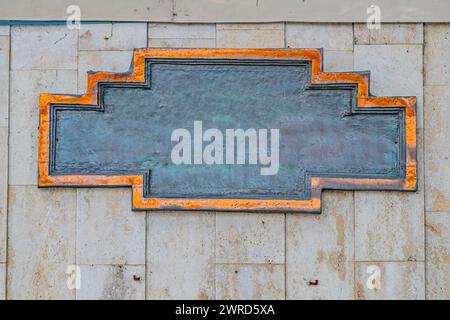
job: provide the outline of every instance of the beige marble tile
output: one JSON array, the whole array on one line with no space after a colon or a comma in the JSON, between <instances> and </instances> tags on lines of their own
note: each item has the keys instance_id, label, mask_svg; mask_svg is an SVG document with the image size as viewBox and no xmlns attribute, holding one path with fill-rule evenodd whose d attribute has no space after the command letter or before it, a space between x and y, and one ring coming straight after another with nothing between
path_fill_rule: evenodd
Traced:
<instances>
[{"instance_id":1,"label":"beige marble tile","mask_svg":"<svg viewBox=\"0 0 450 320\"><path fill-rule=\"evenodd\" d=\"M214 24L195 24L153 23L149 23L148 28L148 47L170 47L177 48L175 47L188 48L211 48L215 47L216 39L216 28Z\"/></svg>"},{"instance_id":2,"label":"beige marble tile","mask_svg":"<svg viewBox=\"0 0 450 320\"><path fill-rule=\"evenodd\" d=\"M8 25L0 25L0 36L9 36L10 34L10 26Z\"/></svg>"},{"instance_id":3,"label":"beige marble tile","mask_svg":"<svg viewBox=\"0 0 450 320\"><path fill-rule=\"evenodd\" d=\"M363 300L421 300L425 299L425 262L358 262L356 265L356 299ZM379 280L379 288L375 285L377 277Z\"/></svg>"},{"instance_id":4,"label":"beige marble tile","mask_svg":"<svg viewBox=\"0 0 450 320\"><path fill-rule=\"evenodd\" d=\"M216 263L284 263L285 257L284 243L285 231L285 218L284 214L277 213L273 214L241 213L223 213L216 214Z\"/></svg>"},{"instance_id":5,"label":"beige marble tile","mask_svg":"<svg viewBox=\"0 0 450 320\"><path fill-rule=\"evenodd\" d=\"M66 25L20 25L11 27L11 70L45 70L52 69L77 70L77 64L78 30L74 29L68 29Z\"/></svg>"},{"instance_id":6,"label":"beige marble tile","mask_svg":"<svg viewBox=\"0 0 450 320\"><path fill-rule=\"evenodd\" d=\"M425 89L425 149L425 201L426 211L450 211L450 143L450 129L449 125L450 119L450 106L448 102L450 98L450 86L426 86Z\"/></svg>"},{"instance_id":7,"label":"beige marble tile","mask_svg":"<svg viewBox=\"0 0 450 320\"><path fill-rule=\"evenodd\" d=\"M425 75L425 85L429 86L434 85L450 85L450 43L449 39L450 31L450 24L426 24L425 29L424 63Z\"/></svg>"},{"instance_id":8,"label":"beige marble tile","mask_svg":"<svg viewBox=\"0 0 450 320\"><path fill-rule=\"evenodd\" d=\"M38 167L38 138L39 116L39 95L42 93L57 93L76 94L77 76L77 71L54 70L42 71L34 70L32 71L11 71L11 78L10 107L10 121L9 125L10 133L10 141L15 142L10 145L9 154L9 184L14 185L37 185Z\"/></svg>"},{"instance_id":9,"label":"beige marble tile","mask_svg":"<svg viewBox=\"0 0 450 320\"><path fill-rule=\"evenodd\" d=\"M147 23L96 23L94 24L82 24L79 33L79 50L87 51L112 50L118 51L123 50L132 50L136 48L143 48L147 47Z\"/></svg>"},{"instance_id":10,"label":"beige marble tile","mask_svg":"<svg viewBox=\"0 0 450 320\"><path fill-rule=\"evenodd\" d=\"M357 71L370 71L370 93L377 96L417 96L417 127L423 129L423 45L355 45L354 50L354 69Z\"/></svg>"},{"instance_id":11,"label":"beige marble tile","mask_svg":"<svg viewBox=\"0 0 450 320\"><path fill-rule=\"evenodd\" d=\"M145 265L82 265L80 268L80 273L81 287L76 293L77 300L145 300Z\"/></svg>"},{"instance_id":12,"label":"beige marble tile","mask_svg":"<svg viewBox=\"0 0 450 320\"><path fill-rule=\"evenodd\" d=\"M365 23L354 23L354 40L355 44L423 44L423 34L424 32L422 23L383 23L380 25L380 29L369 29Z\"/></svg>"},{"instance_id":13,"label":"beige marble tile","mask_svg":"<svg viewBox=\"0 0 450 320\"><path fill-rule=\"evenodd\" d=\"M9 93L9 84L10 50L10 38L6 36L0 36L0 90L0 127L8 127Z\"/></svg>"},{"instance_id":14,"label":"beige marble tile","mask_svg":"<svg viewBox=\"0 0 450 320\"><path fill-rule=\"evenodd\" d=\"M131 210L131 188L88 188L86 189L77 189L77 264L141 264L145 265L145 235L146 225L145 212Z\"/></svg>"},{"instance_id":15,"label":"beige marble tile","mask_svg":"<svg viewBox=\"0 0 450 320\"><path fill-rule=\"evenodd\" d=\"M6 298L6 264L4 263L0 263L0 300L5 300Z\"/></svg>"},{"instance_id":16,"label":"beige marble tile","mask_svg":"<svg viewBox=\"0 0 450 320\"><path fill-rule=\"evenodd\" d=\"M254 264L250 265L242 264L218 264L216 267L216 299L225 300L277 300L284 299L285 292L284 287L285 282L284 277L284 265Z\"/></svg>"},{"instance_id":17,"label":"beige marble tile","mask_svg":"<svg viewBox=\"0 0 450 320\"><path fill-rule=\"evenodd\" d=\"M322 198L323 206L321 215L309 214L288 214L286 222L286 283L287 299L353 299L353 280L354 276L353 265L354 251L353 192L345 191L324 191Z\"/></svg>"},{"instance_id":18,"label":"beige marble tile","mask_svg":"<svg viewBox=\"0 0 450 320\"><path fill-rule=\"evenodd\" d=\"M353 61L353 51L324 50L323 55L323 70L326 72L339 72L352 71L354 62Z\"/></svg>"},{"instance_id":19,"label":"beige marble tile","mask_svg":"<svg viewBox=\"0 0 450 320\"><path fill-rule=\"evenodd\" d=\"M214 288L215 276L215 266L214 262L215 251L214 247L215 237L214 231L215 225L214 214L202 212L149 212L147 218L147 299L213 299L215 294Z\"/></svg>"},{"instance_id":20,"label":"beige marble tile","mask_svg":"<svg viewBox=\"0 0 450 320\"><path fill-rule=\"evenodd\" d=\"M78 72L78 91L80 94L85 93L87 85L87 77L88 71L93 71L126 72L130 70L133 57L133 51L79 51Z\"/></svg>"},{"instance_id":21,"label":"beige marble tile","mask_svg":"<svg viewBox=\"0 0 450 320\"><path fill-rule=\"evenodd\" d=\"M414 192L390 191L355 191L355 257L357 261L425 261L424 232L424 182L423 141L423 130L418 129L417 136L418 178L418 190Z\"/></svg>"},{"instance_id":22,"label":"beige marble tile","mask_svg":"<svg viewBox=\"0 0 450 320\"><path fill-rule=\"evenodd\" d=\"M8 205L7 201L8 187L8 128L0 128L0 263L5 263L7 258L7 213Z\"/></svg>"},{"instance_id":23,"label":"beige marble tile","mask_svg":"<svg viewBox=\"0 0 450 320\"><path fill-rule=\"evenodd\" d=\"M444 212L442 213L426 213L426 251L427 255L426 262L426 285L427 299L450 300L450 212Z\"/></svg>"},{"instance_id":24,"label":"beige marble tile","mask_svg":"<svg viewBox=\"0 0 450 320\"><path fill-rule=\"evenodd\" d=\"M322 48L325 50L335 50L353 51L353 28L351 23L335 24L294 23L286 23L286 46L289 48Z\"/></svg>"},{"instance_id":25,"label":"beige marble tile","mask_svg":"<svg viewBox=\"0 0 450 320\"><path fill-rule=\"evenodd\" d=\"M69 290L67 283L68 276L66 272L68 267L75 264L76 204L76 191L71 189L40 189L35 186L10 186L9 191L8 247L8 275L7 290L9 299L73 299L75 295L73 290Z\"/></svg>"},{"instance_id":26,"label":"beige marble tile","mask_svg":"<svg viewBox=\"0 0 450 320\"><path fill-rule=\"evenodd\" d=\"M216 24L216 46L219 48L285 48L284 33L284 23L268 23L266 24Z\"/></svg>"}]
</instances>

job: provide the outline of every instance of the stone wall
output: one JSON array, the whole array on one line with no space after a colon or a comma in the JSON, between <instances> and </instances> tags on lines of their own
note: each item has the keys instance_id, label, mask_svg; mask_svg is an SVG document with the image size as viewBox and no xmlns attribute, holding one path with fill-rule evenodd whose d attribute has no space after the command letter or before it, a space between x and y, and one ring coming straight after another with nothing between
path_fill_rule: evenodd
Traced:
<instances>
[{"instance_id":1,"label":"stone wall","mask_svg":"<svg viewBox=\"0 0 450 320\"><path fill-rule=\"evenodd\" d=\"M177 299L260 299L429 299L450 298L450 72L450 24L385 24L379 31L366 29L365 24L316 24L294 23L238 24L191 24L110 23L106 24L83 24L80 30L70 30L64 25L32 25L0 26L0 299ZM322 215L183 212L131 212L130 189L83 188L37 189L38 108L39 94L43 92L76 94L85 92L87 70L128 71L133 48L146 47L195 47L324 48L324 71L371 70L371 92L376 95L415 95L418 99L418 135L419 189L416 193L324 191ZM75 264L81 269L81 290L68 290L66 268ZM366 287L369 265L379 266L381 273L381 289L372 291Z\"/></svg>"}]
</instances>

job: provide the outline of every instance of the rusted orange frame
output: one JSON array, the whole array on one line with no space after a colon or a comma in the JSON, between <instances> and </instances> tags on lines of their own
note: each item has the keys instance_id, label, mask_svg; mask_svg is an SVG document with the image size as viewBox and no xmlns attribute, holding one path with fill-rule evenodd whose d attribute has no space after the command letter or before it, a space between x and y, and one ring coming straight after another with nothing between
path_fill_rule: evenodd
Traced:
<instances>
[{"instance_id":1,"label":"rusted orange frame","mask_svg":"<svg viewBox=\"0 0 450 320\"><path fill-rule=\"evenodd\" d=\"M134 54L133 67L130 72L121 74L102 72L88 74L88 90L83 96L43 94L40 97L39 176L39 187L60 186L132 186L132 203L134 209L156 210L162 209L202 210L253 211L279 211L320 212L321 206L321 193L323 189L388 189L415 190L417 183L416 142L416 97L369 97L369 80L368 75L353 73L322 73L322 55L320 50L314 49L282 49L278 50L254 49L157 49L149 48L135 50ZM246 199L196 199L174 198L143 198L143 176L71 175L54 176L49 174L50 144L50 109L52 104L98 105L98 83L103 82L145 82L145 61L149 58L185 58L208 59L298 60L311 61L312 68L311 77L312 84L358 84L358 107L378 107L395 108L404 107L406 116L406 176L404 180L386 179L327 178L319 177L311 177L311 183L312 192L310 200L268 200Z\"/></svg>"}]
</instances>

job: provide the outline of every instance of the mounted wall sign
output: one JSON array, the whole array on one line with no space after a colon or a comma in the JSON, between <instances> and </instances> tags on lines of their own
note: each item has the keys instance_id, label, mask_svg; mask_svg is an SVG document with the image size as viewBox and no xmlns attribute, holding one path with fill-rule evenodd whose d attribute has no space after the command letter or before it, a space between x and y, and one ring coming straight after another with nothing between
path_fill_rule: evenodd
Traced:
<instances>
[{"instance_id":1,"label":"mounted wall sign","mask_svg":"<svg viewBox=\"0 0 450 320\"><path fill-rule=\"evenodd\" d=\"M39 186L133 186L132 204L134 209L207 210L308 212L320 213L322 189L377 190L416 190L416 101L414 97L370 97L369 92L369 75L365 73L323 73L321 50L203 49L139 49L134 52L132 71L122 74L101 72L89 74L87 93L81 96L41 94L40 106Z\"/></svg>"}]
</instances>

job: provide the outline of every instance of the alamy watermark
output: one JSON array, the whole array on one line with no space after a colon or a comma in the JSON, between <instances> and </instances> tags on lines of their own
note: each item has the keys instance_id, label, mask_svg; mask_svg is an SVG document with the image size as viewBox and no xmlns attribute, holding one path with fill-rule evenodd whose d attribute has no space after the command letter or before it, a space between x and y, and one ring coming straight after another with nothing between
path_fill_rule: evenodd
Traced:
<instances>
[{"instance_id":1,"label":"alamy watermark","mask_svg":"<svg viewBox=\"0 0 450 320\"><path fill-rule=\"evenodd\" d=\"M80 290L81 288L81 270L79 266L75 265L70 265L66 268L67 282L66 280L67 288L70 290Z\"/></svg>"},{"instance_id":2,"label":"alamy watermark","mask_svg":"<svg viewBox=\"0 0 450 320\"><path fill-rule=\"evenodd\" d=\"M378 265L369 265L366 270L366 273L370 276L367 278L366 285L369 290L380 290L381 288L381 271Z\"/></svg>"},{"instance_id":3,"label":"alamy watermark","mask_svg":"<svg viewBox=\"0 0 450 320\"><path fill-rule=\"evenodd\" d=\"M77 5L71 5L66 8L66 13L70 15L66 18L66 24L67 28L71 29L80 29L81 27L81 8Z\"/></svg>"},{"instance_id":4,"label":"alamy watermark","mask_svg":"<svg viewBox=\"0 0 450 320\"><path fill-rule=\"evenodd\" d=\"M373 30L373 29L377 29L377 30L381 28L381 10L379 6L375 5L371 5L366 9L367 17L366 22L367 28Z\"/></svg>"},{"instance_id":5,"label":"alamy watermark","mask_svg":"<svg viewBox=\"0 0 450 320\"><path fill-rule=\"evenodd\" d=\"M171 135L171 141L176 143L173 147L171 153L171 159L174 164L179 165L197 165L201 164L214 165L242 165L246 164L251 165L260 165L260 175L274 175L278 173L279 167L279 129L255 129L251 128L247 129L226 129L224 134L221 130L214 128L210 128L204 131L202 121L194 121L193 130L193 135L188 129L182 128L175 129ZM269 150L269 140L270 142L270 153Z\"/></svg>"}]
</instances>

